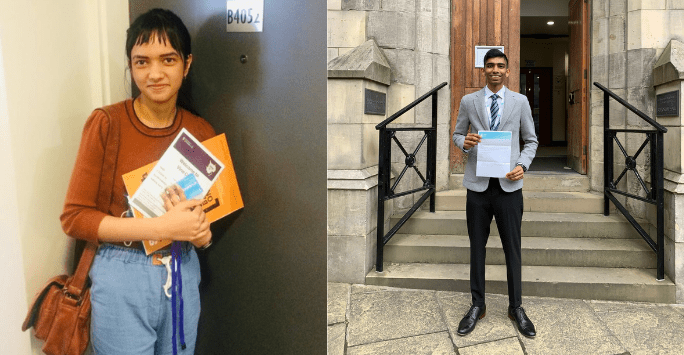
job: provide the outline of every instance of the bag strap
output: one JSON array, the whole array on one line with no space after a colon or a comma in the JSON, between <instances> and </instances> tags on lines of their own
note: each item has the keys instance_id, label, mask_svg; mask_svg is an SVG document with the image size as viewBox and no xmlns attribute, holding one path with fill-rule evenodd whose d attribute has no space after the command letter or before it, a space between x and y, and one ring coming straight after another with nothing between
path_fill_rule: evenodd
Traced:
<instances>
[{"instance_id":1,"label":"bag strap","mask_svg":"<svg viewBox=\"0 0 684 355\"><path fill-rule=\"evenodd\" d=\"M111 176L106 176L106 179L101 181L97 201L97 209L106 213L111 203L112 197L112 191L116 173L116 165L119 151L120 135L120 123L118 117L121 117L121 113L115 112L114 119L110 114L110 110L117 106L124 106L122 105L115 105L104 107L98 109L105 113L109 122L109 128L103 163L102 171L105 172L109 168L112 172Z\"/></svg>"},{"instance_id":2,"label":"bag strap","mask_svg":"<svg viewBox=\"0 0 684 355\"><path fill-rule=\"evenodd\" d=\"M112 171L111 176L107 176L101 180L97 199L97 209L105 213L109 208L112 198L112 192L116 171L116 164L119 152L120 134L120 123L118 118L112 118L109 111L116 106L109 106L97 109L104 112L108 118L109 126L103 161L102 172L108 171ZM72 297L79 301L84 290L88 274L97 250L97 245L88 242L80 258L79 263L72 280L67 287L66 292ZM121 117L119 115L114 117Z\"/></svg>"}]
</instances>

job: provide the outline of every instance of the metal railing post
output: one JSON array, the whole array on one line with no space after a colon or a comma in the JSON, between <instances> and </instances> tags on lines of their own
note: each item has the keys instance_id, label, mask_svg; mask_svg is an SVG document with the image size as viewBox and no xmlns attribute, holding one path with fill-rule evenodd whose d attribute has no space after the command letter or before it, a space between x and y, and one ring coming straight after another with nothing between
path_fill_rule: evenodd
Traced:
<instances>
[{"instance_id":1,"label":"metal railing post","mask_svg":"<svg viewBox=\"0 0 684 355\"><path fill-rule=\"evenodd\" d=\"M425 94L375 126L379 133L378 186L377 226L376 267L377 272L383 272L383 251L386 244L391 238L429 197L430 201L430 211L435 212L436 161L437 137L437 111L438 106L437 91L446 86L448 82L443 82ZM391 144L393 138L406 157L406 167L394 182L397 184L409 167L412 167L424 182L423 187L397 193L393 191L396 186L390 187L391 155ZM404 127L387 129L387 125L409 110L432 96L432 127ZM384 232L385 202L392 199L420 191L426 191L400 220L385 236ZM396 131L424 131L425 135L413 153L409 154L400 143L395 135ZM415 165L415 156L425 140L427 140L427 156L426 179Z\"/></svg>"},{"instance_id":2,"label":"metal railing post","mask_svg":"<svg viewBox=\"0 0 684 355\"><path fill-rule=\"evenodd\" d=\"M378 196L377 219L377 223L376 230L377 234L376 257L376 272L383 272L383 249L384 245L383 241L384 233L384 208L385 198L387 194L388 182L386 178L388 175L387 165L388 166L390 157L388 156L390 153L388 148L389 144L388 133L386 129L383 127L379 129L379 152L378 175Z\"/></svg>"},{"instance_id":3,"label":"metal railing post","mask_svg":"<svg viewBox=\"0 0 684 355\"><path fill-rule=\"evenodd\" d=\"M436 166L437 128L438 100L438 93L437 91L433 93L432 102L432 127L433 129L430 133L428 144L428 170L429 174L428 181L436 190ZM430 207L430 212L435 212L435 193L430 196L429 209Z\"/></svg>"},{"instance_id":4,"label":"metal railing post","mask_svg":"<svg viewBox=\"0 0 684 355\"><path fill-rule=\"evenodd\" d=\"M657 201L657 184L655 180L657 172L657 133L649 133L650 145L650 171L652 179L651 184L651 189L650 194L650 198Z\"/></svg>"},{"instance_id":5,"label":"metal railing post","mask_svg":"<svg viewBox=\"0 0 684 355\"><path fill-rule=\"evenodd\" d=\"M609 97L608 93L604 92L604 113L603 111L604 119L604 189L612 187L613 173L613 141L612 132L610 132L609 119ZM604 215L606 216L610 215L610 201L608 196L604 193Z\"/></svg>"},{"instance_id":6,"label":"metal railing post","mask_svg":"<svg viewBox=\"0 0 684 355\"><path fill-rule=\"evenodd\" d=\"M657 275L656 279L660 281L664 280L664 135L668 129L627 102L622 98L595 81L594 85L604 91L604 215L609 215L610 211L609 202L612 202L647 243L656 254L657 258ZM622 203L615 198L614 194L618 194L645 202L656 206L656 242L641 226ZM634 129L611 129L609 125L609 98L612 98L652 126L654 130ZM617 136L617 132L647 134L646 140L633 156L628 155L627 151ZM633 171L647 196L645 198L636 194L619 190L616 186L628 170ZM650 192L638 171L636 160L645 147L650 142L650 161L651 187ZM615 181L613 181L613 140L625 157L625 168Z\"/></svg>"},{"instance_id":7,"label":"metal railing post","mask_svg":"<svg viewBox=\"0 0 684 355\"><path fill-rule=\"evenodd\" d=\"M655 176L651 179L655 181L656 186L657 220L657 243L658 247L657 254L657 280L664 280L664 173L664 151L663 132L658 130L656 141L657 149L656 163L655 161L656 169Z\"/></svg>"}]
</instances>

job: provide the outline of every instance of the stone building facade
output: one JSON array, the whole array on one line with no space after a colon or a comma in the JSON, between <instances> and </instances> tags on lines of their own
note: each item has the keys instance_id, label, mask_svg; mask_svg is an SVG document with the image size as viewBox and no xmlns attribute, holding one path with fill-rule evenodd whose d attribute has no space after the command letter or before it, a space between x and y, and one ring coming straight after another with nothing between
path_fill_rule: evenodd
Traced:
<instances>
[{"instance_id":1,"label":"stone building facade","mask_svg":"<svg viewBox=\"0 0 684 355\"><path fill-rule=\"evenodd\" d=\"M667 127L668 131L665 135L665 273L676 285L676 299L678 303L684 302L684 239L680 229L684 207L681 202L682 172L681 125L671 119L656 119L656 91L665 84L677 86L681 79L673 73L666 77L655 75L659 67L668 63L675 69L684 58L683 52L672 55L670 42L677 43L684 41L684 1L670 0L595 0L590 2L591 16L591 39L590 83L599 82L640 110ZM589 131L590 141L589 173L592 190L603 192L603 92L592 85L590 93ZM651 127L623 106L611 100L610 121L611 128L642 129ZM622 198L623 202L634 215L647 219L655 226L655 209L635 200ZM633 154L643 142L643 135L633 134L619 134L621 141L626 143L626 149ZM642 188L637 180L628 176L622 188L632 193L639 194ZM647 160L648 154L642 153L637 161L642 176L648 176L651 162ZM615 171L620 172L624 167L624 158L619 149L614 149ZM655 235L654 227L651 234Z\"/></svg>"},{"instance_id":2,"label":"stone building facade","mask_svg":"<svg viewBox=\"0 0 684 355\"><path fill-rule=\"evenodd\" d=\"M374 264L377 193L377 133L375 125L442 82L452 80L451 52L454 0L328 0L327 44L329 69L328 90L328 281L363 283ZM599 82L655 120L656 93L680 90L684 71L684 0L587 0L589 20L588 111L588 155L587 174L592 192L603 193L603 92L591 84ZM668 128L665 138L665 195L666 275L676 284L676 301L684 302L684 237L681 227L684 223L684 168L681 118L656 119ZM448 84L439 94L438 121L437 190L448 190L451 171L449 164L451 106L453 101ZM370 88L387 94L387 113L383 116L363 115L363 88ZM617 103L611 102L611 128L648 128L646 123ZM430 120L431 105L425 102L400 118L398 124L408 125L427 124ZM633 214L654 223L654 210L635 200L621 199ZM389 72L381 78L364 72L348 62L343 70L338 66L353 53L363 68L388 66ZM391 201L388 215L405 210L413 204L415 196ZM643 138L620 133L628 151L635 152L643 142ZM623 188L635 194L644 193L637 179L628 177L621 182ZM639 170L647 179L650 163L647 152L638 159ZM618 174L624 166L622 154L615 148L615 170ZM360 57L353 50L365 45L375 57ZM394 173L401 167L400 154L393 154ZM414 178L406 182L407 186L418 181ZM338 65L337 71L331 70L331 63ZM519 0L524 4L537 0Z\"/></svg>"},{"instance_id":3,"label":"stone building facade","mask_svg":"<svg viewBox=\"0 0 684 355\"><path fill-rule=\"evenodd\" d=\"M350 0L328 0L328 61L348 55L354 49L370 40L390 70L386 79L345 77L338 69L333 75L329 66L328 97L328 258L329 281L362 282L374 264L376 231L378 134L374 126L441 83L449 80L450 0ZM448 160L450 95L447 87L439 92L437 176L448 176ZM362 90L366 87L386 93L387 107L385 116L364 115ZM423 103L394 122L400 125L430 124L431 120L431 103ZM414 202L414 195L396 199L394 209L398 211L408 209ZM416 185L418 177L410 175L401 181L399 188ZM410 142L408 146L415 147L420 136L408 134L403 138ZM393 154L394 171L400 168L402 154ZM438 189L446 189L447 179L438 179ZM370 63L366 57L355 57L364 63Z\"/></svg>"}]
</instances>

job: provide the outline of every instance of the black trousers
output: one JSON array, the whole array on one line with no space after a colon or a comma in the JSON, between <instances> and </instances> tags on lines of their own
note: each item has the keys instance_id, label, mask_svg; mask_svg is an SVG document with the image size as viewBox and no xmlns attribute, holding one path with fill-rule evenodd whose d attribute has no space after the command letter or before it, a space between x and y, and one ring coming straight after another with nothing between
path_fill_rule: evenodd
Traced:
<instances>
[{"instance_id":1,"label":"black trousers","mask_svg":"<svg viewBox=\"0 0 684 355\"><path fill-rule=\"evenodd\" d=\"M467 191L466 214L468 231L470 242L470 282L473 305L480 306L485 305L485 268L486 246L489 235L492 218L494 215L501 240L506 260L509 301L509 306L516 307L521 305L521 223L523 211L523 202L522 189L511 192L506 192L501 189L498 179L491 178L487 189L483 192Z\"/></svg>"}]
</instances>

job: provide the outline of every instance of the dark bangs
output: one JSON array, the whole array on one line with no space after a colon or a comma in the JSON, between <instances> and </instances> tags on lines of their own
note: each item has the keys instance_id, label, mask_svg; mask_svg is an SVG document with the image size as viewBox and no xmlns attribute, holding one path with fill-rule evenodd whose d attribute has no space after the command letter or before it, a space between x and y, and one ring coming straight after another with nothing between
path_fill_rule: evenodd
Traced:
<instances>
[{"instance_id":1,"label":"dark bangs","mask_svg":"<svg viewBox=\"0 0 684 355\"><path fill-rule=\"evenodd\" d=\"M131 54L133 46L149 43L151 39L156 37L159 42L165 44L168 42L174 50L175 50L186 60L191 53L190 35L181 20L175 14L168 10L160 9L153 9L138 17L133 23L127 31L126 50L128 59L131 60Z\"/></svg>"}]
</instances>

